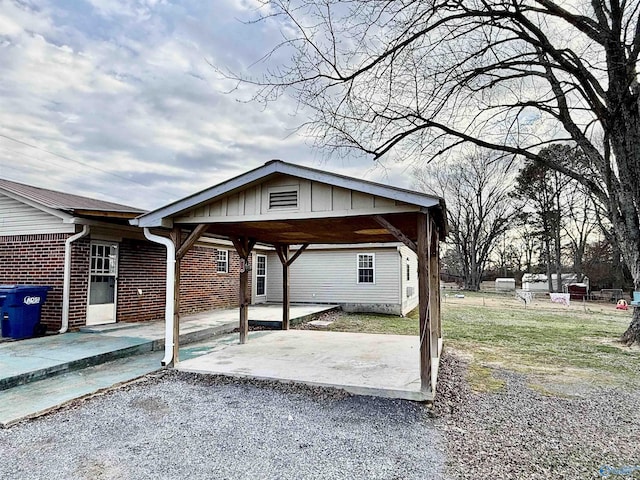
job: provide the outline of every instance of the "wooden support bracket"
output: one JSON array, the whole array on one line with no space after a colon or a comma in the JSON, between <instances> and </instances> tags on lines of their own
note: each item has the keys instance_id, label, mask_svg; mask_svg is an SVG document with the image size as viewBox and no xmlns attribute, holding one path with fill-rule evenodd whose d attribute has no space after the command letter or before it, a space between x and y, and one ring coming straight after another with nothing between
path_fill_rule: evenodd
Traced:
<instances>
[{"instance_id":1,"label":"wooden support bracket","mask_svg":"<svg viewBox=\"0 0 640 480\"><path fill-rule=\"evenodd\" d=\"M417 253L417 247L415 242L414 242L401 231L394 226L387 220L383 216L378 215L371 217L379 224L389 231L396 239L404 244L409 248L415 253Z\"/></svg>"},{"instance_id":2,"label":"wooden support bracket","mask_svg":"<svg viewBox=\"0 0 640 480\"><path fill-rule=\"evenodd\" d=\"M176 253L176 260L181 260L188 251L196 242L208 228L208 224L199 224L189 235L182 244Z\"/></svg>"}]
</instances>

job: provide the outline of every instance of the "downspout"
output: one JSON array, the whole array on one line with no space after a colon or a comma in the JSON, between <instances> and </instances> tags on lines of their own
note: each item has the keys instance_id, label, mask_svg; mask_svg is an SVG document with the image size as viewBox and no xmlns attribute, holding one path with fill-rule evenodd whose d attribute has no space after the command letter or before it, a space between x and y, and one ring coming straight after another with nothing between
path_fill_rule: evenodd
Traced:
<instances>
[{"instance_id":1,"label":"downspout","mask_svg":"<svg viewBox=\"0 0 640 480\"><path fill-rule=\"evenodd\" d=\"M90 231L90 225L83 225L82 231L67 238L65 242L64 270L63 277L63 291L62 314L62 320L60 332L58 333L63 334L67 332L69 324L70 296L71 271L72 261L72 257L71 246L73 242L88 235Z\"/></svg>"},{"instance_id":2,"label":"downspout","mask_svg":"<svg viewBox=\"0 0 640 480\"><path fill-rule=\"evenodd\" d=\"M153 234L150 231L146 226L144 229L144 236L152 242L160 244L165 246L167 250L166 273L166 290L165 313L165 355L161 362L163 366L170 364L173 358L173 347L174 341L173 334L174 312L174 297L175 275L175 262L176 264L175 246L172 241L168 238Z\"/></svg>"}]
</instances>

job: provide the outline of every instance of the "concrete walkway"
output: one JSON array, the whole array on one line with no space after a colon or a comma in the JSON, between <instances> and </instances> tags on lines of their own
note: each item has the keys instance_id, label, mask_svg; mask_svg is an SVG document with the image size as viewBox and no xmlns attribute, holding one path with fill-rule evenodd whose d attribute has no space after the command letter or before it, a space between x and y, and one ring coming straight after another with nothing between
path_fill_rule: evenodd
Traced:
<instances>
[{"instance_id":1,"label":"concrete walkway","mask_svg":"<svg viewBox=\"0 0 640 480\"><path fill-rule=\"evenodd\" d=\"M51 409L68 401L85 396L160 369L165 327L163 322L116 324L84 328L77 332L17 341L0 343L0 425L5 427L23 419ZM180 358L186 360L212 351L218 344L217 338L232 331L238 326L238 309L226 309L206 312L182 318L180 333ZM258 321L275 321L282 313L282 305L260 305L250 307L250 319ZM307 318L337 307L333 305L292 305L290 311L292 319ZM225 337L225 342L238 340L236 335Z\"/></svg>"}]
</instances>

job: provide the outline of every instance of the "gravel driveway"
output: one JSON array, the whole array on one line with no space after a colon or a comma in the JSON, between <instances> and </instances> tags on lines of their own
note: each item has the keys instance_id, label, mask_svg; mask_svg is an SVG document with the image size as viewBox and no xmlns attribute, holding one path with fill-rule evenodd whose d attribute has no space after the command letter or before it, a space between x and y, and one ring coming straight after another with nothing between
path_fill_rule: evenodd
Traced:
<instances>
[{"instance_id":1,"label":"gravel driveway","mask_svg":"<svg viewBox=\"0 0 640 480\"><path fill-rule=\"evenodd\" d=\"M640 392L618 389L588 389L575 396L564 398L544 396L529 388L527 376L503 370L494 373L506 381L505 388L494 393L471 393L465 381L466 363L452 354L444 355L440 366L439 389L434 419L424 406L409 402L354 396L330 390L167 372L64 408L53 414L0 431L0 479L247 479L411 479L432 480L447 479L607 479L640 478Z\"/></svg>"},{"instance_id":2,"label":"gravel driveway","mask_svg":"<svg viewBox=\"0 0 640 480\"><path fill-rule=\"evenodd\" d=\"M529 388L527 376L500 369L494 375L505 380L505 388L493 393L471 393L464 380L465 363L452 355L446 355L441 367L438 387L440 396L435 409L439 417L438 423L447 447L448 473L452 478L467 479L507 479L511 480L560 479L582 480L607 478L612 480L634 478L640 478L640 392L616 388L587 388L567 398L543 395Z\"/></svg>"},{"instance_id":3,"label":"gravel driveway","mask_svg":"<svg viewBox=\"0 0 640 480\"><path fill-rule=\"evenodd\" d=\"M0 478L5 479L238 479L441 479L444 459L440 446L441 440L426 409L415 403L348 395L320 389L229 380L169 372L160 376L83 401L42 418L0 431Z\"/></svg>"}]
</instances>

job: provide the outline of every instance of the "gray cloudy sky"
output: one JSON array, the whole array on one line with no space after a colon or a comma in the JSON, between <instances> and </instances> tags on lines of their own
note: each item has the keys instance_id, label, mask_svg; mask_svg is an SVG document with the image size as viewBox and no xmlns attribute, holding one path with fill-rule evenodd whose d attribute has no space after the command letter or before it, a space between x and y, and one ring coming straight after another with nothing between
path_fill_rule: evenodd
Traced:
<instances>
[{"instance_id":1,"label":"gray cloudy sky","mask_svg":"<svg viewBox=\"0 0 640 480\"><path fill-rule=\"evenodd\" d=\"M235 95L224 94L230 87L208 63L237 70L253 63L281 38L276 22L248 25L241 22L255 17L250 0L181 1L161 0L0 0L0 177L16 181L152 209L256 167L273 158L406 187L412 180L399 168L374 168L371 158L323 160L322 153L309 148L309 140L291 132L305 118L293 116L294 104L285 99L264 110L257 104L237 102Z\"/></svg>"}]
</instances>

